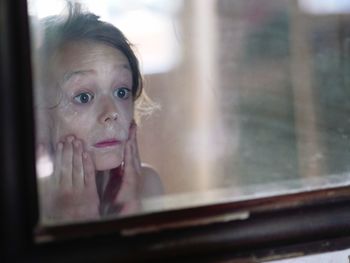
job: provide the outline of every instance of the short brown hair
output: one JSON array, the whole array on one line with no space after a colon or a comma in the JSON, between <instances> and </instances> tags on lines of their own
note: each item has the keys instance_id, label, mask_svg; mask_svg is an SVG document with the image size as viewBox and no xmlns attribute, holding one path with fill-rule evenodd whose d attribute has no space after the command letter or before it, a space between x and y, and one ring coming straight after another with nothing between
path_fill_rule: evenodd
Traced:
<instances>
[{"instance_id":1,"label":"short brown hair","mask_svg":"<svg viewBox=\"0 0 350 263\"><path fill-rule=\"evenodd\" d=\"M132 45L120 30L111 24L100 20L98 16L92 13L83 11L80 4L68 2L67 4L68 16L58 15L48 17L42 20L43 32L44 39L40 54L44 59L48 59L56 51L68 42L77 41L84 41L84 40L107 44L121 51L127 58L131 68L132 74L132 92L134 100L135 100L141 95L143 86L138 60L132 49Z\"/></svg>"}]
</instances>

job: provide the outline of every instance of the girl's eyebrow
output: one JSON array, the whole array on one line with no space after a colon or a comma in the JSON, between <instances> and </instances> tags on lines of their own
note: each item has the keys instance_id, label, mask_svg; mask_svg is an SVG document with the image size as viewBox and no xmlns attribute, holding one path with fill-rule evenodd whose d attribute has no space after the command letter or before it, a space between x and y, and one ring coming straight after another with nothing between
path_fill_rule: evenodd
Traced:
<instances>
[{"instance_id":1,"label":"girl's eyebrow","mask_svg":"<svg viewBox=\"0 0 350 263\"><path fill-rule=\"evenodd\" d=\"M69 81L72 77L81 75L92 74L96 73L96 71L92 69L88 70L83 70L69 71L63 74L63 80L62 84L64 84ZM126 69L131 72L131 69L129 65L127 64L124 64L116 66L116 68L120 67Z\"/></svg>"},{"instance_id":2,"label":"girl's eyebrow","mask_svg":"<svg viewBox=\"0 0 350 263\"><path fill-rule=\"evenodd\" d=\"M63 84L67 82L73 77L79 75L81 75L92 74L96 72L93 70L78 70L76 71L70 71L66 72L63 76Z\"/></svg>"}]
</instances>

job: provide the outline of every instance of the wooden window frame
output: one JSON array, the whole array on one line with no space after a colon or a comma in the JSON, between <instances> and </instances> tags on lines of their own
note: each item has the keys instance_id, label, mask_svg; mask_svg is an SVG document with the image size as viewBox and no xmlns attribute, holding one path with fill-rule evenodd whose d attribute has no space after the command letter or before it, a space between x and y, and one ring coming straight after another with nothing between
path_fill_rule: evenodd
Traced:
<instances>
[{"instance_id":1,"label":"wooden window frame","mask_svg":"<svg viewBox=\"0 0 350 263\"><path fill-rule=\"evenodd\" d=\"M36 184L34 145L34 125L32 96L29 35L27 7L25 0L1 0L0 13L1 53L0 74L0 114L3 125L0 131L1 166L0 186L1 197L2 259L7 258L13 262L78 262L153 261L175 261L180 262L188 260L215 261L228 259L246 260L243 262L258 262L264 260L332 251L350 247L350 187L344 187L242 201L238 202L174 210L107 221L50 227L38 227L38 200Z\"/></svg>"}]
</instances>

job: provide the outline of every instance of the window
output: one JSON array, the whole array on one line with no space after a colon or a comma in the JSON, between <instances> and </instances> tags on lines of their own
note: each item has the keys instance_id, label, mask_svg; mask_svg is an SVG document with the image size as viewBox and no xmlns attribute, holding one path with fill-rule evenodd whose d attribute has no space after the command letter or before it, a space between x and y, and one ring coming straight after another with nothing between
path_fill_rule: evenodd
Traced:
<instances>
[{"instance_id":1,"label":"window","mask_svg":"<svg viewBox=\"0 0 350 263\"><path fill-rule=\"evenodd\" d=\"M96 13L108 21L125 26L124 32L134 43L141 62L148 94L158 107L151 115L142 120L139 132L139 144L142 159L157 169L164 187L165 195L142 198L143 210L135 214L71 224L42 225L38 218L37 189L33 154L36 148L33 138L46 131L37 116L34 120L35 104L40 94L36 93L37 73L35 54L37 25L35 19L61 9L34 1L22 1L17 4L4 2L1 9L7 11L2 23L3 38L1 72L3 106L1 113L7 128L1 133L3 157L5 214L5 226L13 224L19 227L17 232L8 230L12 235L8 246L9 254L34 246L37 252L22 254L28 257L47 259L50 250L60 258L60 252L82 247L86 244L95 248L83 255L74 254L78 262L89 256L103 260L133 258L143 256L151 260L175 253L184 259L206 255L210 258L268 258L268 252L286 256L302 249L304 254L347 247L349 230L348 187L348 147L347 86L349 21L346 7L327 12L327 7L311 8L311 1L228 1L217 1L143 1L112 1L110 8L107 2L96 7ZM52 162L51 155L41 160L39 174L51 174ZM93 1L85 1L86 6L93 12ZM140 251L140 255L129 255L133 249ZM136 17L144 19L147 23L137 22ZM118 14L115 22L111 14ZM35 95L31 102L32 88Z\"/></svg>"}]
</instances>

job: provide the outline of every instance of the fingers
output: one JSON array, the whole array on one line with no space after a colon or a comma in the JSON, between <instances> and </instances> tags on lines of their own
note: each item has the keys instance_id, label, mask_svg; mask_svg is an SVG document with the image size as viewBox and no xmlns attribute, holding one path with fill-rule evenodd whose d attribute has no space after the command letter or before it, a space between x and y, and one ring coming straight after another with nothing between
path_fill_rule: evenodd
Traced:
<instances>
[{"instance_id":1,"label":"fingers","mask_svg":"<svg viewBox=\"0 0 350 263\"><path fill-rule=\"evenodd\" d=\"M96 218L99 214L99 200L95 180L95 170L91 155L84 151L83 142L80 140L74 138L74 136L68 136L63 142L59 142L56 147L54 175L52 176L47 189L49 190L48 195L51 198L46 198L48 204L45 209L48 215L60 218Z\"/></svg>"},{"instance_id":2,"label":"fingers","mask_svg":"<svg viewBox=\"0 0 350 263\"><path fill-rule=\"evenodd\" d=\"M62 155L62 162L61 167L58 167L61 171L59 183L64 188L68 188L72 187L73 183L72 177L73 161L73 147L72 143L74 139L74 137L72 136L68 136L63 144Z\"/></svg>"},{"instance_id":3,"label":"fingers","mask_svg":"<svg viewBox=\"0 0 350 263\"><path fill-rule=\"evenodd\" d=\"M137 143L136 138L136 125L131 125L130 129L129 138L125 146L124 157L124 174L120 191L117 197L117 202L121 203L125 202L129 202L138 198L139 192L139 187L141 171L141 166L139 158Z\"/></svg>"},{"instance_id":4,"label":"fingers","mask_svg":"<svg viewBox=\"0 0 350 263\"><path fill-rule=\"evenodd\" d=\"M72 182L74 187L80 187L80 188L84 186L84 177L83 158L82 143L78 140L74 140L73 143L73 161L72 178Z\"/></svg>"},{"instance_id":5,"label":"fingers","mask_svg":"<svg viewBox=\"0 0 350 263\"><path fill-rule=\"evenodd\" d=\"M90 154L86 152L83 152L83 160L84 178L84 182L85 186L90 187L95 187L95 170L92 159Z\"/></svg>"},{"instance_id":6,"label":"fingers","mask_svg":"<svg viewBox=\"0 0 350 263\"><path fill-rule=\"evenodd\" d=\"M132 128L132 150L134 155L138 162L138 163L142 163L141 162L139 154L137 138L137 127L136 123L133 123Z\"/></svg>"},{"instance_id":7,"label":"fingers","mask_svg":"<svg viewBox=\"0 0 350 263\"><path fill-rule=\"evenodd\" d=\"M55 179L60 187L64 189L68 189L73 187L78 189L90 184L94 179L95 171L92 159L89 153L83 151L83 145L82 141L74 138L74 136L68 136L64 142L60 142L57 144L55 160L55 169L54 173Z\"/></svg>"},{"instance_id":8,"label":"fingers","mask_svg":"<svg viewBox=\"0 0 350 263\"><path fill-rule=\"evenodd\" d=\"M126 145L125 153L126 159L126 165L127 163L130 168L130 166L134 168L139 175L141 172L141 162L138 147L137 138L136 133L137 127L135 122L133 122L130 127L130 132L129 139Z\"/></svg>"},{"instance_id":9,"label":"fingers","mask_svg":"<svg viewBox=\"0 0 350 263\"><path fill-rule=\"evenodd\" d=\"M124 172L127 173L128 173L134 170L135 168L135 166L131 147L131 143L128 142L125 147L124 158Z\"/></svg>"}]
</instances>

